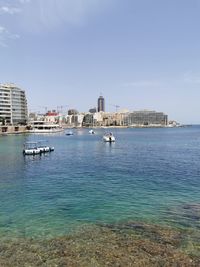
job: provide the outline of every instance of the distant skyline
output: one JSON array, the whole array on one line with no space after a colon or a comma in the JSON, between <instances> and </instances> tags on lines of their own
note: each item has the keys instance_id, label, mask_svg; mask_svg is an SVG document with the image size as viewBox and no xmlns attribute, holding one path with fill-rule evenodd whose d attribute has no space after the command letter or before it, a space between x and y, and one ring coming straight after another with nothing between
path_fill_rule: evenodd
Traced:
<instances>
[{"instance_id":1,"label":"distant skyline","mask_svg":"<svg viewBox=\"0 0 200 267\"><path fill-rule=\"evenodd\" d=\"M169 119L174 119L182 123L200 123L200 34L199 30L200 22L200 0L169 0L165 1L157 0L29 0L0 0L0 83L14 83L21 88L25 89L29 107L31 111L44 110L44 106L51 110L61 105L65 109L75 108L80 111L87 111L97 105L97 100L100 94L104 96L106 104L106 111L115 111L115 105L119 105L119 110L126 108L130 110L150 109L151 110L162 111L169 115Z\"/></svg>"}]
</instances>

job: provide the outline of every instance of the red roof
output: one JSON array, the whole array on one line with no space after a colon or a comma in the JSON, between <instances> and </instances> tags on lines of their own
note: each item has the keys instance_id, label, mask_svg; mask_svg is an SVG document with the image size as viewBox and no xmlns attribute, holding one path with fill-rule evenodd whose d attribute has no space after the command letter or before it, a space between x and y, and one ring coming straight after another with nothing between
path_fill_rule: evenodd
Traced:
<instances>
[{"instance_id":1,"label":"red roof","mask_svg":"<svg viewBox=\"0 0 200 267\"><path fill-rule=\"evenodd\" d=\"M46 116L58 116L58 113L56 112L48 112L47 111Z\"/></svg>"}]
</instances>

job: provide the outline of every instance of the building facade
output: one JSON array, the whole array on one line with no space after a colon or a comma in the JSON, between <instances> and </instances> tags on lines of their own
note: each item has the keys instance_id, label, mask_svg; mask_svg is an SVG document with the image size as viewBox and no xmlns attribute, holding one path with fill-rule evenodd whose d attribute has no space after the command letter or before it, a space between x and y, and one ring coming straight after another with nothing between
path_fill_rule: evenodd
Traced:
<instances>
[{"instance_id":1,"label":"building facade","mask_svg":"<svg viewBox=\"0 0 200 267\"><path fill-rule=\"evenodd\" d=\"M166 126L168 123L168 116L162 112L160 112L144 110L145 111L135 111L127 114L124 119L124 125L131 126Z\"/></svg>"},{"instance_id":2,"label":"building facade","mask_svg":"<svg viewBox=\"0 0 200 267\"><path fill-rule=\"evenodd\" d=\"M105 100L103 96L99 96L97 105L98 107L98 112L105 112Z\"/></svg>"},{"instance_id":3,"label":"building facade","mask_svg":"<svg viewBox=\"0 0 200 267\"><path fill-rule=\"evenodd\" d=\"M27 102L26 98L25 91L19 88L13 84L0 84L0 117L4 122L4 124L11 125L19 125L19 124L23 125L27 124Z\"/></svg>"},{"instance_id":4,"label":"building facade","mask_svg":"<svg viewBox=\"0 0 200 267\"><path fill-rule=\"evenodd\" d=\"M88 113L84 115L82 127L86 127L103 126L111 126L116 127L114 126L131 127L164 127L168 125L168 115L162 112L160 112L144 110L145 111L140 111L126 112L128 111L120 112L116 113L116 112L112 113L108 112L100 112L92 114L93 113Z\"/></svg>"}]
</instances>

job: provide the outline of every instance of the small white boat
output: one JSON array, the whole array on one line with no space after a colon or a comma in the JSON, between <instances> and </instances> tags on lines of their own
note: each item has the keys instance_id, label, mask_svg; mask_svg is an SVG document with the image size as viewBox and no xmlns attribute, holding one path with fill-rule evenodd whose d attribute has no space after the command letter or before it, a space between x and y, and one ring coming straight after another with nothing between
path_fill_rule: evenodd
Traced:
<instances>
[{"instance_id":1,"label":"small white boat","mask_svg":"<svg viewBox=\"0 0 200 267\"><path fill-rule=\"evenodd\" d=\"M95 134L95 132L92 128L90 131L89 129L89 134Z\"/></svg>"},{"instance_id":2,"label":"small white boat","mask_svg":"<svg viewBox=\"0 0 200 267\"><path fill-rule=\"evenodd\" d=\"M37 142L26 142L24 145L23 154L26 155L35 155L40 154L42 153L40 149L39 147L38 149Z\"/></svg>"},{"instance_id":3,"label":"small white boat","mask_svg":"<svg viewBox=\"0 0 200 267\"><path fill-rule=\"evenodd\" d=\"M26 155L35 155L54 151L54 147L50 146L47 146L44 142L46 141L40 141L36 142L26 142L24 145L23 154Z\"/></svg>"},{"instance_id":4,"label":"small white boat","mask_svg":"<svg viewBox=\"0 0 200 267\"><path fill-rule=\"evenodd\" d=\"M112 132L104 134L103 139L104 142L111 142L109 143L114 142L115 142L115 138Z\"/></svg>"}]
</instances>

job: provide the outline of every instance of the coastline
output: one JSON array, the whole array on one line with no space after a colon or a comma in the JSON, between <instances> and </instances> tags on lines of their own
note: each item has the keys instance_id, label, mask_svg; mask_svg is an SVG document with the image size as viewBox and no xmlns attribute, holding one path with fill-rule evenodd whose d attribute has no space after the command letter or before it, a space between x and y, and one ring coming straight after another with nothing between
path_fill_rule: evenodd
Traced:
<instances>
[{"instance_id":1,"label":"coastline","mask_svg":"<svg viewBox=\"0 0 200 267\"><path fill-rule=\"evenodd\" d=\"M87 126L89 127L84 126L78 127L66 125L59 125L64 129L62 130L69 129L92 129L90 128L99 129L104 129L102 130L111 129L132 129L143 128L141 129L150 128L174 128L191 127L194 125L179 125L175 126L165 125L140 125L122 126ZM5 135L22 134L24 134L33 133L26 129L30 126L26 125L24 126L0 126L0 136Z\"/></svg>"}]
</instances>

